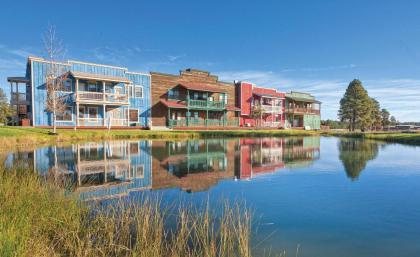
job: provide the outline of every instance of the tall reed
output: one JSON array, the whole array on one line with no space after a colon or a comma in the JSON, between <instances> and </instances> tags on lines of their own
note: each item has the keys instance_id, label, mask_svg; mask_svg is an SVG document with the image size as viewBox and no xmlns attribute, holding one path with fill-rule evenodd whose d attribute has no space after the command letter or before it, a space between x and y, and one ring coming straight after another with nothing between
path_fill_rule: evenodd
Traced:
<instances>
[{"instance_id":1,"label":"tall reed","mask_svg":"<svg viewBox=\"0 0 420 257\"><path fill-rule=\"evenodd\" d=\"M141 256L180 256L251 256L250 238L251 234L251 213L245 205L225 202L218 209L211 208L209 204L202 208L189 205L181 206L177 208L165 206L158 197L145 197L140 201L120 200L113 204L105 205L79 202L75 196L65 196L63 189L52 182L43 180L31 171L15 168L8 170L1 166L0 171L0 256Z\"/></svg>"}]
</instances>

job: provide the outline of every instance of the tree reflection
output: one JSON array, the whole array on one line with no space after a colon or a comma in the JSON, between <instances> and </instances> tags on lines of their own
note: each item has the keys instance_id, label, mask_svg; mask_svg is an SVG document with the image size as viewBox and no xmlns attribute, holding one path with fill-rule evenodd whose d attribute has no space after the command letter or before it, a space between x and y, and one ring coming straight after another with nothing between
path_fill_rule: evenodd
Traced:
<instances>
[{"instance_id":1,"label":"tree reflection","mask_svg":"<svg viewBox=\"0 0 420 257\"><path fill-rule=\"evenodd\" d=\"M342 162L347 175L347 176L353 180L357 179L362 171L365 169L367 162L376 158L378 153L379 148L378 143L372 141L360 139L347 139L341 138L339 144L339 158Z\"/></svg>"}]
</instances>

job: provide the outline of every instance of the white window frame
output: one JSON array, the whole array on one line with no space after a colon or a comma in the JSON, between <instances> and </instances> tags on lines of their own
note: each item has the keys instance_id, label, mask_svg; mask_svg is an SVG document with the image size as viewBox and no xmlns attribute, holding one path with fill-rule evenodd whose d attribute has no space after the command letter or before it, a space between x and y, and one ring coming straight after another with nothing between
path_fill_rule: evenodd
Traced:
<instances>
[{"instance_id":1,"label":"white window frame","mask_svg":"<svg viewBox=\"0 0 420 257\"><path fill-rule=\"evenodd\" d=\"M88 114L87 112L88 116L88 119L95 119L99 119L99 107L97 106L87 106ZM97 114L96 116L98 117L94 117L92 118L90 115L90 109L96 109L96 114Z\"/></svg>"},{"instance_id":2,"label":"white window frame","mask_svg":"<svg viewBox=\"0 0 420 257\"><path fill-rule=\"evenodd\" d=\"M131 107L128 111L128 121L131 123L138 123L139 121L139 113L140 113L139 109L131 109ZM133 111L137 111L137 119L136 121L132 121L130 118L130 112Z\"/></svg>"},{"instance_id":3,"label":"white window frame","mask_svg":"<svg viewBox=\"0 0 420 257\"><path fill-rule=\"evenodd\" d=\"M140 164L141 165L136 165L131 167L132 171L132 173L130 175L131 178L135 178L140 179L144 178L145 172L144 165ZM139 172L140 170L141 172L141 176L137 176Z\"/></svg>"},{"instance_id":4,"label":"white window frame","mask_svg":"<svg viewBox=\"0 0 420 257\"><path fill-rule=\"evenodd\" d=\"M114 94L121 95L122 95L122 87L120 86L114 86ZM119 92L117 92L118 89Z\"/></svg>"},{"instance_id":5,"label":"white window frame","mask_svg":"<svg viewBox=\"0 0 420 257\"><path fill-rule=\"evenodd\" d=\"M56 121L59 122L73 122L74 121L73 114L73 106L66 106L70 108L71 108L71 120L58 120L56 115Z\"/></svg>"},{"instance_id":6,"label":"white window frame","mask_svg":"<svg viewBox=\"0 0 420 257\"><path fill-rule=\"evenodd\" d=\"M129 98L133 98L134 94L133 89L134 91L134 87L133 84L128 84L126 87L127 93L128 91L128 96Z\"/></svg>"},{"instance_id":7,"label":"white window frame","mask_svg":"<svg viewBox=\"0 0 420 257\"><path fill-rule=\"evenodd\" d=\"M135 85L134 88L134 98L140 98L144 98L144 90L143 86L139 85ZM137 96L137 92L136 89L139 88L141 89L141 96L139 97Z\"/></svg>"}]
</instances>

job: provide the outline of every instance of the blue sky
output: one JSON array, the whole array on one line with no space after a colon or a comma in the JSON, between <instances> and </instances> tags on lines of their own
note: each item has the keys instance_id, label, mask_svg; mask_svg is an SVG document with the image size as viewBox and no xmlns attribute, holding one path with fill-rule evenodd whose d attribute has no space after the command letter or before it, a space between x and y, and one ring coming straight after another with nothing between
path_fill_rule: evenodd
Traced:
<instances>
[{"instance_id":1,"label":"blue sky","mask_svg":"<svg viewBox=\"0 0 420 257\"><path fill-rule=\"evenodd\" d=\"M128 67L135 71L158 71L175 73L184 68L197 68L211 71L225 81L244 80L253 82L261 86L274 87L284 91L294 90L311 92L323 102L323 118L337 119L338 103L348 84L354 78L360 79L370 94L401 121L420 121L420 1L308 1L227 1L122 1L56 1L52 4L47 1L15 1L3 0L0 12L0 85L10 91L5 77L24 75L27 55L43 56L42 35L50 23L55 26L67 49L66 58Z\"/></svg>"}]
</instances>

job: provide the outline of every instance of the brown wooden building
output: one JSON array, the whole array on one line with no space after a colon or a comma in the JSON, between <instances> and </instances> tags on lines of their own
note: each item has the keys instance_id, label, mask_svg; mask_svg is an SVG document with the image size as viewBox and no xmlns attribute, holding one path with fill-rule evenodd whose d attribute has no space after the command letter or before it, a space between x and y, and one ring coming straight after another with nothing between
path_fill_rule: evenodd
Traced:
<instances>
[{"instance_id":1,"label":"brown wooden building","mask_svg":"<svg viewBox=\"0 0 420 257\"><path fill-rule=\"evenodd\" d=\"M166 141L154 141L151 152L152 156L152 168L153 172L152 181L152 189L179 188L185 191L190 192L204 191L215 185L220 181L226 179L233 179L235 175L240 173L239 156L239 141L234 139L203 139L199 140L179 141L176 142Z\"/></svg>"},{"instance_id":2,"label":"brown wooden building","mask_svg":"<svg viewBox=\"0 0 420 257\"><path fill-rule=\"evenodd\" d=\"M166 74L155 72L151 72L151 93L152 127L189 128L212 128L235 127L239 126L239 115L240 109L236 106L235 87L234 83L228 83L219 81L217 76L212 75L208 72L192 69L181 70L179 75Z\"/></svg>"}]
</instances>

